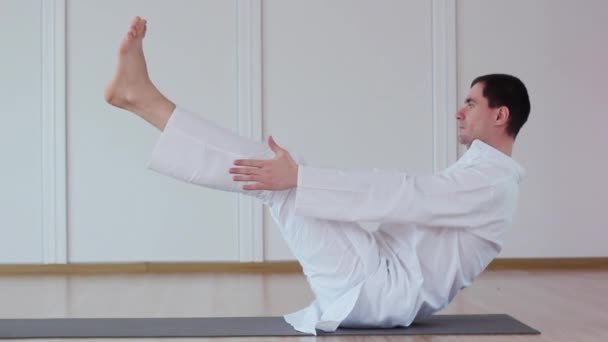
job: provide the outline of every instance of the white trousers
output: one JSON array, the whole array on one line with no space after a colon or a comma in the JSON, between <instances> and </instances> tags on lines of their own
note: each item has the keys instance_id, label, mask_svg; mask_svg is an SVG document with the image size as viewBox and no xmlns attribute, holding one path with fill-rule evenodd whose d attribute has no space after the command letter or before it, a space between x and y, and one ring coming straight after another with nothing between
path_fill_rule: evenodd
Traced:
<instances>
[{"instance_id":1,"label":"white trousers","mask_svg":"<svg viewBox=\"0 0 608 342\"><path fill-rule=\"evenodd\" d=\"M200 116L178 107L172 114L152 154L148 167L161 173L189 183L224 191L237 192L256 197L268 206L284 240L301 265L307 280L316 298L314 305L320 317L326 312L343 311L333 317L342 323L348 317L340 317L350 312L355 304L351 298L336 305L345 294L363 283L372 273L376 272L381 262L379 248L375 236L355 223L332 221L294 215L297 189L281 191L248 191L242 190L243 183L233 181L229 171L235 159L271 159L275 155L266 144L241 137L204 119ZM303 163L299 157L290 152L298 164ZM308 328L299 328L291 322L297 330L311 330Z\"/></svg>"}]
</instances>

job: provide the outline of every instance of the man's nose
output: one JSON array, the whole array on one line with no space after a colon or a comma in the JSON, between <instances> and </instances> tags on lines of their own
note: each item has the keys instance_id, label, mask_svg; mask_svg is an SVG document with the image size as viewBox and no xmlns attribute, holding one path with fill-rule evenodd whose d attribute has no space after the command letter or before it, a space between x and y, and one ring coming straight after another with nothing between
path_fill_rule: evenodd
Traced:
<instances>
[{"instance_id":1,"label":"man's nose","mask_svg":"<svg viewBox=\"0 0 608 342\"><path fill-rule=\"evenodd\" d=\"M458 120L462 120L464 117L463 109L460 109L456 112L455 117Z\"/></svg>"}]
</instances>

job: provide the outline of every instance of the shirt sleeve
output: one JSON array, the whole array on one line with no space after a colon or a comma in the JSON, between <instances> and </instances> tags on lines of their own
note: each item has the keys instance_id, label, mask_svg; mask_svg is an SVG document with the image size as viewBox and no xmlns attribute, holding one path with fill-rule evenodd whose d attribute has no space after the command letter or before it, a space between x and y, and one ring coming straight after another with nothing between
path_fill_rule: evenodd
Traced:
<instances>
[{"instance_id":1,"label":"shirt sleeve","mask_svg":"<svg viewBox=\"0 0 608 342\"><path fill-rule=\"evenodd\" d=\"M496 205L493 199L493 188L486 175L472 167L466 167L443 174L415 176L394 172L388 172L375 169L371 171L346 171L300 166L298 174L298 184L296 192L296 215L309 216L331 220L348 221L371 221L383 223L414 224L431 227L469 228L482 225L492 219L491 213Z\"/></svg>"}]
</instances>

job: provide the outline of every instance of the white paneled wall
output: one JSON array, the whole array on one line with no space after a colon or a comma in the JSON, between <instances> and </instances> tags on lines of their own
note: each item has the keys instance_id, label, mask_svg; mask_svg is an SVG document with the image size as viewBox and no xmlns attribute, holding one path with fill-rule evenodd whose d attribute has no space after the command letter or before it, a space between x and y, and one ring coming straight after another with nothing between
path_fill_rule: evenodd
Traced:
<instances>
[{"instance_id":1,"label":"white paneled wall","mask_svg":"<svg viewBox=\"0 0 608 342\"><path fill-rule=\"evenodd\" d=\"M608 125L608 112L605 108L608 73L608 44L604 44L608 30L608 1L588 0L578 2L563 0L507 1L463 0L458 5L459 98L463 97L474 75L493 72L503 72L517 74L528 86L532 108L529 121L523 128L516 144L513 156L527 169L527 176L522 185L520 195L520 208L512 230L509 234L501 257L608 257L608 225L604 216L608 195L608 160L607 156L608 136L604 130Z\"/></svg>"},{"instance_id":2,"label":"white paneled wall","mask_svg":"<svg viewBox=\"0 0 608 342\"><path fill-rule=\"evenodd\" d=\"M522 185L520 210L502 257L543 257L608 256L606 225L602 213L608 187L603 175L608 171L605 155L607 118L602 101L606 91L608 48L603 44L608 4L601 0L572 1L426 0L407 1L391 0L176 0L0 0L0 39L3 47L0 63L0 114L4 123L0 141L2 164L0 171L0 263L178 261L252 261L292 259L274 224L258 204L244 197L188 185L151 172L144 167L160 133L133 115L105 104L102 93L114 70L117 50L132 17L139 14L150 21L145 46L151 78L171 100L241 134L255 139L270 136L314 165L347 168L380 168L421 174L442 168L457 157L453 114L475 76L496 71L520 75L530 90L533 111L517 142L514 157L526 167L528 176Z\"/></svg>"},{"instance_id":3,"label":"white paneled wall","mask_svg":"<svg viewBox=\"0 0 608 342\"><path fill-rule=\"evenodd\" d=\"M239 260L237 199L233 194L221 193L179 182L150 171L145 166L160 132L134 115L107 105L103 99L104 88L114 70L118 45L128 29L132 16L139 15L150 20L144 45L151 78L163 92L179 105L197 112L225 127L237 129L236 16L236 3L232 1L117 1L80 0L68 2L68 95L69 244L69 258L71 262L178 261Z\"/></svg>"},{"instance_id":4,"label":"white paneled wall","mask_svg":"<svg viewBox=\"0 0 608 342\"><path fill-rule=\"evenodd\" d=\"M0 135L0 154L1 158L0 181L0 263L42 263L42 180L41 176L42 160L41 79L42 70L41 57L41 0L1 0L0 5L0 40L2 48L0 55L0 117L2 121L2 131Z\"/></svg>"},{"instance_id":5,"label":"white paneled wall","mask_svg":"<svg viewBox=\"0 0 608 342\"><path fill-rule=\"evenodd\" d=\"M264 132L303 156L308 164L340 168L381 168L395 170L408 170L415 173L431 172L433 165L432 74L431 7L429 1L325 1L274 0L264 2L263 10L264 26L263 36ZM267 213L266 218L266 259L286 259L289 255L275 224Z\"/></svg>"}]
</instances>

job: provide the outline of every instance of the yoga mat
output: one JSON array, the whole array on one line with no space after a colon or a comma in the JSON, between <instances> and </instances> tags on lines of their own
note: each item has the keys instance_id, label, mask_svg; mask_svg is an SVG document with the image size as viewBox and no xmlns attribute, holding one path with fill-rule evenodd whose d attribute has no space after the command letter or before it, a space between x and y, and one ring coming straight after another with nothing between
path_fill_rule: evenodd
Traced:
<instances>
[{"instance_id":1,"label":"yoga mat","mask_svg":"<svg viewBox=\"0 0 608 342\"><path fill-rule=\"evenodd\" d=\"M61 318L39 319L0 319L0 339L13 338L86 338L100 337L104 338L121 337L242 337L269 336L305 336L309 335L294 330L282 317L214 317L210 318ZM319 336L332 335L456 335L540 334L540 332L505 314L487 314L483 315L434 315L427 319L419 321L406 328L340 328L334 333L317 332Z\"/></svg>"}]
</instances>

